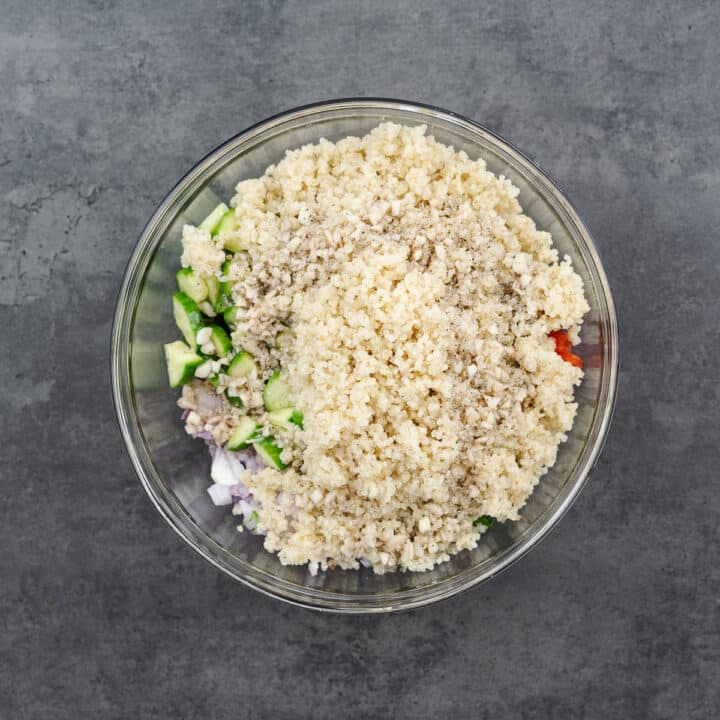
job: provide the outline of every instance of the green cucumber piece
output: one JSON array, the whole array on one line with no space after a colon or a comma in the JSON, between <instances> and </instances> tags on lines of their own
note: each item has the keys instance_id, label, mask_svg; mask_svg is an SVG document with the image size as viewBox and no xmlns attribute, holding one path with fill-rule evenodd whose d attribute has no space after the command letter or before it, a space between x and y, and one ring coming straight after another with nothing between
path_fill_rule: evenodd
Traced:
<instances>
[{"instance_id":1,"label":"green cucumber piece","mask_svg":"<svg viewBox=\"0 0 720 720\"><path fill-rule=\"evenodd\" d=\"M203 302L208 296L208 290L207 285L201 277L190 268L183 268L176 273L176 277L178 288L187 295L197 304Z\"/></svg>"},{"instance_id":2,"label":"green cucumber piece","mask_svg":"<svg viewBox=\"0 0 720 720\"><path fill-rule=\"evenodd\" d=\"M235 214L235 210L231 208L226 211L222 217L220 222L218 225L218 234L225 232L236 232L239 228L239 223Z\"/></svg>"},{"instance_id":3,"label":"green cucumber piece","mask_svg":"<svg viewBox=\"0 0 720 720\"><path fill-rule=\"evenodd\" d=\"M263 401L265 409L270 412L286 408L291 407L293 403L290 398L290 390L288 384L281 376L279 371L271 376L266 383L263 392Z\"/></svg>"},{"instance_id":4,"label":"green cucumber piece","mask_svg":"<svg viewBox=\"0 0 720 720\"><path fill-rule=\"evenodd\" d=\"M227 368L227 374L233 377L246 377L256 370L256 366L253 356L248 352L244 350L240 350L233 358Z\"/></svg>"},{"instance_id":5,"label":"green cucumber piece","mask_svg":"<svg viewBox=\"0 0 720 720\"><path fill-rule=\"evenodd\" d=\"M210 341L213 345L215 350L215 355L219 357L224 357L232 352L232 343L225 329L217 325L211 325L211 334Z\"/></svg>"},{"instance_id":6,"label":"green cucumber piece","mask_svg":"<svg viewBox=\"0 0 720 720\"><path fill-rule=\"evenodd\" d=\"M193 349L197 347L196 334L204 326L204 322L202 314L197 305L186 293L179 291L173 295L173 312L176 324L182 333L188 345Z\"/></svg>"},{"instance_id":7,"label":"green cucumber piece","mask_svg":"<svg viewBox=\"0 0 720 720\"><path fill-rule=\"evenodd\" d=\"M195 370L204 360L182 341L176 341L164 345L164 350L170 387L178 387L190 381L194 376Z\"/></svg>"},{"instance_id":8,"label":"green cucumber piece","mask_svg":"<svg viewBox=\"0 0 720 720\"><path fill-rule=\"evenodd\" d=\"M237 322L239 312L237 307L234 306L229 308L223 312L223 318L226 324L230 327L234 326Z\"/></svg>"},{"instance_id":9,"label":"green cucumber piece","mask_svg":"<svg viewBox=\"0 0 720 720\"><path fill-rule=\"evenodd\" d=\"M266 465L277 470L283 470L289 466L281 460L281 455L282 449L276 444L273 436L268 436L254 443L254 447L261 461Z\"/></svg>"},{"instance_id":10,"label":"green cucumber piece","mask_svg":"<svg viewBox=\"0 0 720 720\"><path fill-rule=\"evenodd\" d=\"M303 429L303 413L291 407L289 407L267 413L267 418L270 423L277 427L288 429L293 425L297 426L301 429Z\"/></svg>"},{"instance_id":11,"label":"green cucumber piece","mask_svg":"<svg viewBox=\"0 0 720 720\"><path fill-rule=\"evenodd\" d=\"M218 296L215 302L215 309L218 314L222 313L233 306L232 290L230 282L226 280L224 281L219 281ZM223 261L221 268L221 274L226 277L230 267L230 260Z\"/></svg>"},{"instance_id":12,"label":"green cucumber piece","mask_svg":"<svg viewBox=\"0 0 720 720\"><path fill-rule=\"evenodd\" d=\"M206 278L206 282L208 289L208 299L212 306L215 307L217 303L219 296L219 288L220 282L217 276L211 275Z\"/></svg>"},{"instance_id":13,"label":"green cucumber piece","mask_svg":"<svg viewBox=\"0 0 720 720\"><path fill-rule=\"evenodd\" d=\"M243 415L239 420L235 428L229 438L226 445L227 449L232 451L244 449L251 443L256 440L260 439L261 428L256 422L249 417Z\"/></svg>"},{"instance_id":14,"label":"green cucumber piece","mask_svg":"<svg viewBox=\"0 0 720 720\"><path fill-rule=\"evenodd\" d=\"M224 216L225 216L229 209L225 203L221 203L216 206L212 212L200 223L199 228L205 230L209 231L211 236L215 236L217 234L219 226Z\"/></svg>"},{"instance_id":15,"label":"green cucumber piece","mask_svg":"<svg viewBox=\"0 0 720 720\"><path fill-rule=\"evenodd\" d=\"M229 395L228 391L226 389L225 394L226 398L231 405L237 408L241 408L245 406L242 400L239 396L233 396Z\"/></svg>"},{"instance_id":16,"label":"green cucumber piece","mask_svg":"<svg viewBox=\"0 0 720 720\"><path fill-rule=\"evenodd\" d=\"M223 217L218 227L217 234L222 236L223 245L225 249L233 253L242 251L245 249L241 240L237 235L240 225L238 218L236 217L234 209L230 209Z\"/></svg>"}]
</instances>

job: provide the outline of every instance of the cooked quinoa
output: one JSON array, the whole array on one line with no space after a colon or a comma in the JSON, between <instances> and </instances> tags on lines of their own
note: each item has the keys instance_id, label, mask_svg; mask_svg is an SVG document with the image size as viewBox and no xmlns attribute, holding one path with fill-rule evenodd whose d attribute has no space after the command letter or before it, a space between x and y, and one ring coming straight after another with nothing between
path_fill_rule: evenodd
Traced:
<instances>
[{"instance_id":1,"label":"cooked quinoa","mask_svg":"<svg viewBox=\"0 0 720 720\"><path fill-rule=\"evenodd\" d=\"M560 259L549 234L538 230L517 201L518 188L487 170L483 160L473 160L426 135L426 128L383 123L363 138L348 137L335 143L326 140L291 151L260 178L239 182L233 201L235 228L212 238L208 230L184 228L182 266L229 283L235 312L232 346L252 353L259 371L236 379L223 374L228 359L208 360L182 392L189 433L206 433L218 447L226 444L240 418L251 415L278 441L287 470L244 471L241 478L259 508L255 529L265 535L265 547L284 563L357 569L361 561L380 573L401 567L422 571L477 543L486 525L473 521L482 516L515 521L539 479L553 463L577 412L572 389L582 380L583 371L558 355L549 333L563 329L574 343L588 308L581 279L567 258ZM263 389L268 377L279 369L289 386L294 406L303 412L303 426L270 427L263 404ZM208 388L220 398L216 403L201 400ZM217 373L216 386L207 385L202 373ZM236 250L223 271L228 243ZM228 395L241 399L242 409L226 401Z\"/></svg>"}]
</instances>

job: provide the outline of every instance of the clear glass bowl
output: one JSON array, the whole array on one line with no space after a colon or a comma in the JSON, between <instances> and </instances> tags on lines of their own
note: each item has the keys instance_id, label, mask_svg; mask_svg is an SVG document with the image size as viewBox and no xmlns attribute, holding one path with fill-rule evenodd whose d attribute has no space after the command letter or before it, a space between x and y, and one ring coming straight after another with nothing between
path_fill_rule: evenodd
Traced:
<instances>
[{"instance_id":1,"label":"clear glass bowl","mask_svg":"<svg viewBox=\"0 0 720 720\"><path fill-rule=\"evenodd\" d=\"M537 544L559 520L580 491L601 450L613 410L617 371L617 326L611 292L591 237L572 206L548 175L508 143L476 123L438 108L391 100L348 100L326 102L293 110L266 120L229 140L196 165L165 198L145 228L128 264L117 305L112 336L111 360L114 401L120 428L135 470L155 506L179 535L208 561L242 583L274 597L311 608L350 613L394 611L422 605L452 596L497 574ZM556 464L540 481L518 522L495 525L474 551L463 551L430 572L375 575L371 570L332 571L312 577L305 567L281 565L276 556L263 550L261 538L236 531L236 521L225 508L214 508L206 492L209 475L209 457L204 444L185 435L176 401L179 392L168 388L162 344L177 337L170 302L179 265L181 228L184 223L196 224L220 201L228 201L238 180L257 177L288 150L324 138L336 140L349 135L362 135L384 120L413 125L425 124L438 141L466 151L470 157L483 157L492 171L509 177L520 189L520 203L541 229L551 232L559 253L569 255L583 280L591 309L585 321L580 351L585 361L586 375L576 394L580 409L568 440L561 447Z\"/></svg>"}]
</instances>

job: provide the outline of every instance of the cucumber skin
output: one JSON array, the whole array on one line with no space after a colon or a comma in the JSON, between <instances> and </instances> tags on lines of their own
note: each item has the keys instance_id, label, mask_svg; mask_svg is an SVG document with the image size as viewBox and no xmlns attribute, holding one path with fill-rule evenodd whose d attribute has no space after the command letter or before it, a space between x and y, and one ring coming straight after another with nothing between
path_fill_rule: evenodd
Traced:
<instances>
[{"instance_id":1,"label":"cucumber skin","mask_svg":"<svg viewBox=\"0 0 720 720\"><path fill-rule=\"evenodd\" d=\"M268 436L259 441L254 443L255 450L262 462L271 468L282 471L289 466L281 460L280 456L282 449L276 444L273 436Z\"/></svg>"},{"instance_id":2,"label":"cucumber skin","mask_svg":"<svg viewBox=\"0 0 720 720\"><path fill-rule=\"evenodd\" d=\"M244 418L250 421L250 423L246 423L247 429L240 440L233 443L232 440L234 432L230 437L226 446L228 450L235 451L244 449L251 446L255 440L260 440L260 426L249 418ZM252 429L249 428L251 422L252 424Z\"/></svg>"},{"instance_id":3,"label":"cucumber skin","mask_svg":"<svg viewBox=\"0 0 720 720\"><path fill-rule=\"evenodd\" d=\"M275 426L288 429L293 425L297 426L301 429L303 429L303 413L293 408L290 407L270 412L267 413L268 421Z\"/></svg>"},{"instance_id":4,"label":"cucumber skin","mask_svg":"<svg viewBox=\"0 0 720 720\"><path fill-rule=\"evenodd\" d=\"M200 224L198 228L209 231L211 236L215 236L217 233L223 218L229 210L225 203L219 203L211 212Z\"/></svg>"},{"instance_id":5,"label":"cucumber skin","mask_svg":"<svg viewBox=\"0 0 720 720\"><path fill-rule=\"evenodd\" d=\"M237 322L238 309L235 305L223 311L223 319L228 326L229 327L233 327Z\"/></svg>"},{"instance_id":6,"label":"cucumber skin","mask_svg":"<svg viewBox=\"0 0 720 720\"><path fill-rule=\"evenodd\" d=\"M217 325L211 325L211 341L215 347L216 355L219 357L226 357L232 350L232 344L226 331L221 327Z\"/></svg>"},{"instance_id":7,"label":"cucumber skin","mask_svg":"<svg viewBox=\"0 0 720 720\"><path fill-rule=\"evenodd\" d=\"M198 345L196 339L197 332L204 326L204 318L196 303L184 292L179 291L172 296L173 302L173 311L176 323L178 327L181 331L188 345L193 349L197 349ZM181 322L178 318L179 313L184 313L189 323L190 327L186 329L182 327ZM192 332L192 337L189 337L189 332Z\"/></svg>"},{"instance_id":8,"label":"cucumber skin","mask_svg":"<svg viewBox=\"0 0 720 720\"><path fill-rule=\"evenodd\" d=\"M239 224L235 213L235 209L230 208L222 217L217 227L218 234L225 232L236 232L239 228Z\"/></svg>"},{"instance_id":9,"label":"cucumber skin","mask_svg":"<svg viewBox=\"0 0 720 720\"><path fill-rule=\"evenodd\" d=\"M193 379L195 369L203 362L203 358L193 352L191 348L181 341L164 344L164 350L168 375L169 384L171 388L176 388L181 386ZM183 362L183 372L173 380L173 372L171 367L175 362L172 357L173 349L177 352L183 352L187 359Z\"/></svg>"},{"instance_id":10,"label":"cucumber skin","mask_svg":"<svg viewBox=\"0 0 720 720\"><path fill-rule=\"evenodd\" d=\"M197 304L201 303L207 299L208 295L207 283L201 278L190 268L183 268L176 273L176 279L179 290L187 295Z\"/></svg>"}]
</instances>

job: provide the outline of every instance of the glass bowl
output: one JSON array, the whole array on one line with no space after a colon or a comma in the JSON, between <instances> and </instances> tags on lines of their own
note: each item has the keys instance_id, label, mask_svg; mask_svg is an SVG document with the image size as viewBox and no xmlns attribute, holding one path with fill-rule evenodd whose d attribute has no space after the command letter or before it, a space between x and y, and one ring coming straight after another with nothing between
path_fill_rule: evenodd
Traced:
<instances>
[{"instance_id":1,"label":"glass bowl","mask_svg":"<svg viewBox=\"0 0 720 720\"><path fill-rule=\"evenodd\" d=\"M349 99L306 106L273 117L231 138L191 169L165 198L145 228L129 261L115 312L111 352L112 387L118 421L132 463L152 502L177 533L209 562L241 582L268 595L306 607L346 613L383 612L411 608L444 599L491 578L535 546L561 518L580 491L601 450L612 414L617 376L617 326L611 291L589 232L557 185L523 154L484 127L448 111L395 100ZM236 531L237 521L226 508L214 508L206 492L209 481L209 455L204 445L185 434L176 402L179 392L168 387L162 344L178 337L170 302L181 252L180 237L183 223L198 224L218 202L230 199L238 180L260 176L267 166L280 160L286 150L326 138L332 140L365 133L384 120L413 125L424 124L436 139L474 157L483 157L492 171L509 177L520 189L520 203L540 228L550 232L561 255L568 254L584 282L590 309L583 327L581 353L585 361L585 377L575 396L580 407L572 431L560 448L557 462L538 484L518 522L499 524L485 534L477 549L459 553L429 572L376 575L370 570L321 572L312 577L305 566L284 566L262 547L262 538Z\"/></svg>"}]
</instances>

